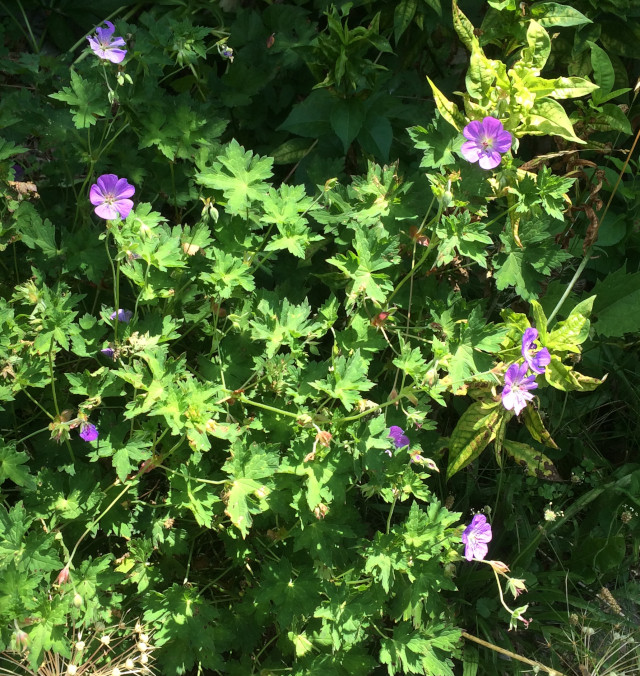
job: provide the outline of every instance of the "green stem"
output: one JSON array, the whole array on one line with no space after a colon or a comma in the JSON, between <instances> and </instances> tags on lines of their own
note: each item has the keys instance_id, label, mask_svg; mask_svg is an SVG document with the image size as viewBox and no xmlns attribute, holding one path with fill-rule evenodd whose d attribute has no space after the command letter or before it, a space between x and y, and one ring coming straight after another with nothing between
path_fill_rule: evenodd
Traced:
<instances>
[{"instance_id":1,"label":"green stem","mask_svg":"<svg viewBox=\"0 0 640 676\"><path fill-rule=\"evenodd\" d=\"M389 513L386 524L386 534L388 535L390 531L392 517L393 515L397 500L397 497L394 497Z\"/></svg>"}]
</instances>

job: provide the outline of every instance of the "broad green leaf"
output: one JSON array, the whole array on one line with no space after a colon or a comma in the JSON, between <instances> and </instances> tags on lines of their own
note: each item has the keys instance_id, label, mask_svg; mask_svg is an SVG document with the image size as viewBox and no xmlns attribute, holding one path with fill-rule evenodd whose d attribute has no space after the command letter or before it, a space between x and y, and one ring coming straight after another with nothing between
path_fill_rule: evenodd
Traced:
<instances>
[{"instance_id":1,"label":"broad green leaf","mask_svg":"<svg viewBox=\"0 0 640 676\"><path fill-rule=\"evenodd\" d=\"M478 457L487 446L496 436L498 424L503 416L512 416L498 403L486 404L482 402L474 402L462 415L451 435L449 443L449 458L447 472L447 480Z\"/></svg>"},{"instance_id":2,"label":"broad green leaf","mask_svg":"<svg viewBox=\"0 0 640 676\"><path fill-rule=\"evenodd\" d=\"M622 267L597 282L593 290L596 297L593 308L594 313L597 319L593 325L595 332L599 335L607 337L622 337L628 333L635 333L640 331L640 272L626 273L626 261Z\"/></svg>"},{"instance_id":3,"label":"broad green leaf","mask_svg":"<svg viewBox=\"0 0 640 676\"><path fill-rule=\"evenodd\" d=\"M540 415L539 411L532 406L527 406L522 413L523 419L526 426L531 435L536 441L554 449L558 449L557 445L545 427Z\"/></svg>"},{"instance_id":4,"label":"broad green leaf","mask_svg":"<svg viewBox=\"0 0 640 676\"><path fill-rule=\"evenodd\" d=\"M313 90L302 102L295 105L284 122L280 125L279 130L289 131L300 136L316 139L332 131L330 116L336 98L325 88Z\"/></svg>"},{"instance_id":5,"label":"broad green leaf","mask_svg":"<svg viewBox=\"0 0 640 676\"><path fill-rule=\"evenodd\" d=\"M530 9L531 15L542 27L567 26L577 26L592 23L592 21L580 12L569 5L552 2L539 2L531 5Z\"/></svg>"},{"instance_id":6,"label":"broad green leaf","mask_svg":"<svg viewBox=\"0 0 640 676\"><path fill-rule=\"evenodd\" d=\"M538 77L526 82L528 89L540 98L545 97L549 97L562 100L584 96L596 92L600 87L584 78L578 77L563 77L565 76L550 80Z\"/></svg>"},{"instance_id":7,"label":"broad green leaf","mask_svg":"<svg viewBox=\"0 0 640 676\"><path fill-rule=\"evenodd\" d=\"M413 19L418 5L418 0L401 0L401 2L397 4L394 13L394 39L396 44L408 27Z\"/></svg>"},{"instance_id":8,"label":"broad green leaf","mask_svg":"<svg viewBox=\"0 0 640 676\"><path fill-rule=\"evenodd\" d=\"M332 128L342 143L345 154L349 147L360 131L364 122L365 114L364 106L361 100L355 97L351 97L346 99L336 99L331 110L330 119Z\"/></svg>"},{"instance_id":9,"label":"broad green leaf","mask_svg":"<svg viewBox=\"0 0 640 676\"><path fill-rule=\"evenodd\" d=\"M586 142L576 136L572 125L566 113L560 104L553 100L548 98L542 98L536 100L530 112L527 124L523 125L520 129L525 132L532 135L555 135L577 143L583 144Z\"/></svg>"},{"instance_id":10,"label":"broad green leaf","mask_svg":"<svg viewBox=\"0 0 640 676\"><path fill-rule=\"evenodd\" d=\"M590 325L589 318L596 296L592 296L575 306L566 320L559 322L553 330L549 332L546 342L546 346L552 350L561 351L568 351L579 354L580 350L578 346L580 345L588 338Z\"/></svg>"},{"instance_id":11,"label":"broad green leaf","mask_svg":"<svg viewBox=\"0 0 640 676\"><path fill-rule=\"evenodd\" d=\"M596 83L601 88L593 97L595 105L602 101L602 97L610 93L613 89L615 82L615 72L608 54L600 47L592 41L586 41L591 51L591 62L593 69L593 77Z\"/></svg>"},{"instance_id":12,"label":"broad green leaf","mask_svg":"<svg viewBox=\"0 0 640 676\"><path fill-rule=\"evenodd\" d=\"M385 162L388 162L391 145L393 138L393 131L390 120L385 116L377 114L373 108L367 112L367 116L357 138L363 149Z\"/></svg>"}]
</instances>

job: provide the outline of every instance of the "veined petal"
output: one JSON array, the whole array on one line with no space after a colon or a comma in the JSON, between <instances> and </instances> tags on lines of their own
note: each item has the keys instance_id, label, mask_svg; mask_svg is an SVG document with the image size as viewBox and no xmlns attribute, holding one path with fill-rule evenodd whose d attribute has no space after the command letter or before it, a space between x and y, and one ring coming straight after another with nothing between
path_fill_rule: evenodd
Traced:
<instances>
[{"instance_id":1,"label":"veined petal","mask_svg":"<svg viewBox=\"0 0 640 676\"><path fill-rule=\"evenodd\" d=\"M479 162L479 166L483 169L492 169L498 166L501 162L501 157L500 153L494 150L488 150L480 155Z\"/></svg>"},{"instance_id":2,"label":"veined petal","mask_svg":"<svg viewBox=\"0 0 640 676\"><path fill-rule=\"evenodd\" d=\"M481 153L481 148L476 141L469 140L462 144L461 148L461 152L464 158L468 161L472 163L476 162L480 159Z\"/></svg>"},{"instance_id":3,"label":"veined petal","mask_svg":"<svg viewBox=\"0 0 640 676\"><path fill-rule=\"evenodd\" d=\"M117 211L122 219L126 219L133 207L133 203L132 200L126 199L120 199L115 202L114 206Z\"/></svg>"},{"instance_id":4,"label":"veined petal","mask_svg":"<svg viewBox=\"0 0 640 676\"><path fill-rule=\"evenodd\" d=\"M483 119L482 124L484 132L487 136L495 138L504 130L502 123L497 119L491 116L488 116Z\"/></svg>"},{"instance_id":5,"label":"veined petal","mask_svg":"<svg viewBox=\"0 0 640 676\"><path fill-rule=\"evenodd\" d=\"M477 141L483 133L483 127L481 122L477 121L472 121L463 129L463 133L464 137L472 141Z\"/></svg>"},{"instance_id":6,"label":"veined petal","mask_svg":"<svg viewBox=\"0 0 640 676\"><path fill-rule=\"evenodd\" d=\"M114 189L114 193L117 199L124 198L128 198L132 196L135 192L135 188L133 185L129 184L126 178L122 178L117 181Z\"/></svg>"},{"instance_id":7,"label":"veined petal","mask_svg":"<svg viewBox=\"0 0 640 676\"><path fill-rule=\"evenodd\" d=\"M118 217L119 213L115 207L115 206L105 203L98 205L95 209L95 213L100 217L106 220L112 220Z\"/></svg>"}]
</instances>

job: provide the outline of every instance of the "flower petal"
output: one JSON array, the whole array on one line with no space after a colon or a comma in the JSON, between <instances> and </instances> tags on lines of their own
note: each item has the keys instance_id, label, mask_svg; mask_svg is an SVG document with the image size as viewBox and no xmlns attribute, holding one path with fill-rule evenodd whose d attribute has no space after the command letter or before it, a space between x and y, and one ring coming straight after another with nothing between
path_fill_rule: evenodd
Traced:
<instances>
[{"instance_id":1,"label":"flower petal","mask_svg":"<svg viewBox=\"0 0 640 676\"><path fill-rule=\"evenodd\" d=\"M472 141L477 141L483 133L483 127L482 123L476 120L471 122L464 128L463 133L464 137Z\"/></svg>"},{"instance_id":2,"label":"flower petal","mask_svg":"<svg viewBox=\"0 0 640 676\"><path fill-rule=\"evenodd\" d=\"M488 150L480 156L479 162L479 166L483 169L489 170L494 168L498 166L501 162L501 157L500 153L494 150Z\"/></svg>"},{"instance_id":3,"label":"flower petal","mask_svg":"<svg viewBox=\"0 0 640 676\"><path fill-rule=\"evenodd\" d=\"M128 198L132 196L135 192L135 188L133 185L129 184L126 178L122 178L117 181L115 186L114 193L117 199Z\"/></svg>"},{"instance_id":4,"label":"flower petal","mask_svg":"<svg viewBox=\"0 0 640 676\"><path fill-rule=\"evenodd\" d=\"M117 211L122 219L126 219L133 207L133 201L128 199L117 200L114 204L114 206Z\"/></svg>"},{"instance_id":5,"label":"flower petal","mask_svg":"<svg viewBox=\"0 0 640 676\"><path fill-rule=\"evenodd\" d=\"M115 207L115 206L105 203L96 206L94 212L101 218L108 220L112 220L118 218L119 213Z\"/></svg>"},{"instance_id":6,"label":"flower petal","mask_svg":"<svg viewBox=\"0 0 640 676\"><path fill-rule=\"evenodd\" d=\"M481 155L482 150L480 145L474 141L467 141L461 145L461 152L464 158L469 162L474 163L478 161Z\"/></svg>"}]
</instances>

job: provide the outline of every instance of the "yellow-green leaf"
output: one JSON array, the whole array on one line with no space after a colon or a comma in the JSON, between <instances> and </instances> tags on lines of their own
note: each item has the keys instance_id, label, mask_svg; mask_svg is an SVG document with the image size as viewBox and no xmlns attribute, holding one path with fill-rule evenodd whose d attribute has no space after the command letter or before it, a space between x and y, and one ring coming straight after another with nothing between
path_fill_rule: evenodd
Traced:
<instances>
[{"instance_id":1,"label":"yellow-green leaf","mask_svg":"<svg viewBox=\"0 0 640 676\"><path fill-rule=\"evenodd\" d=\"M551 448L558 449L557 445L545 427L538 411L533 406L527 406L522 413L524 422L528 430L534 439L540 443L542 443Z\"/></svg>"},{"instance_id":2,"label":"yellow-green leaf","mask_svg":"<svg viewBox=\"0 0 640 676\"><path fill-rule=\"evenodd\" d=\"M560 481L562 480L553 462L545 455L527 444L522 443L509 440L504 440L503 446L506 452L519 464L525 467L529 475L550 481Z\"/></svg>"},{"instance_id":3,"label":"yellow-green leaf","mask_svg":"<svg viewBox=\"0 0 640 676\"><path fill-rule=\"evenodd\" d=\"M574 308L567 319L557 324L555 329L549 333L546 343L549 348L561 351L568 351L576 353L580 352L578 345L582 344L587 338L589 334L590 323L588 318L591 312L595 296L591 296L580 303Z\"/></svg>"},{"instance_id":4,"label":"yellow-green leaf","mask_svg":"<svg viewBox=\"0 0 640 676\"><path fill-rule=\"evenodd\" d=\"M487 404L483 402L475 402L464 412L450 437L449 450L449 460L447 472L448 479L479 456L489 443L495 439L499 430L501 419L506 416L511 417L512 413L508 412L498 403Z\"/></svg>"},{"instance_id":5,"label":"yellow-green leaf","mask_svg":"<svg viewBox=\"0 0 640 676\"><path fill-rule=\"evenodd\" d=\"M427 76L427 79L432 89L435 102L439 112L446 121L459 131L461 132L466 123L465 119L454 102L449 101Z\"/></svg>"}]
</instances>

